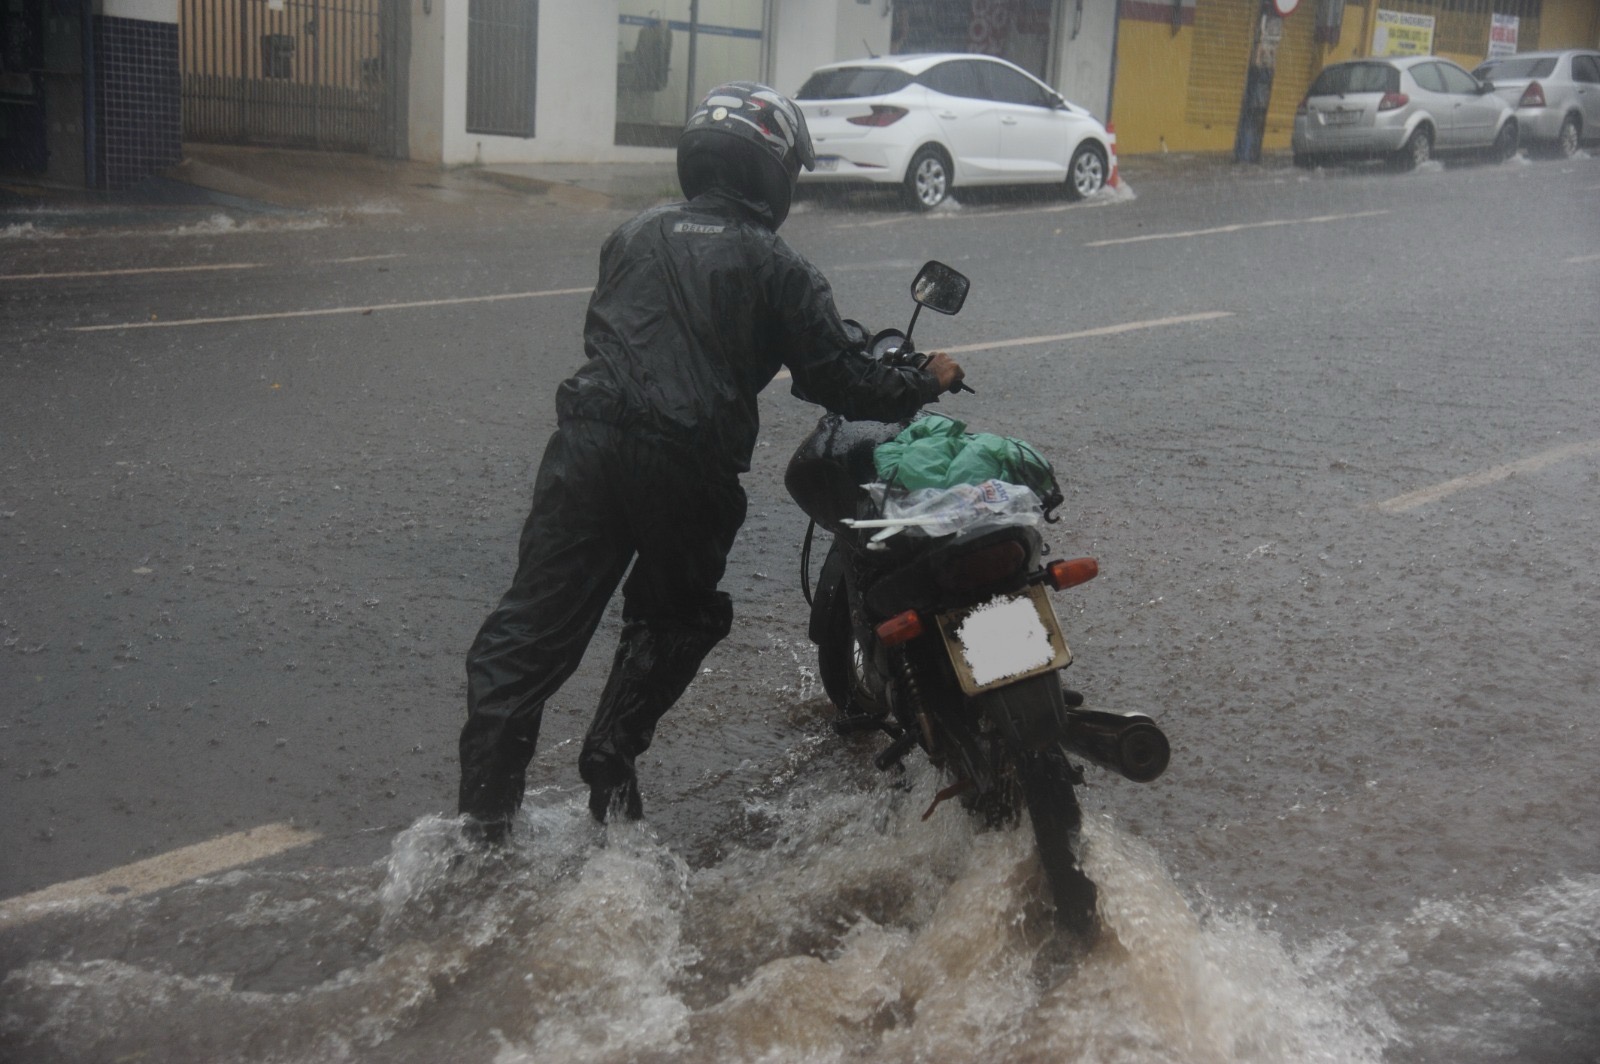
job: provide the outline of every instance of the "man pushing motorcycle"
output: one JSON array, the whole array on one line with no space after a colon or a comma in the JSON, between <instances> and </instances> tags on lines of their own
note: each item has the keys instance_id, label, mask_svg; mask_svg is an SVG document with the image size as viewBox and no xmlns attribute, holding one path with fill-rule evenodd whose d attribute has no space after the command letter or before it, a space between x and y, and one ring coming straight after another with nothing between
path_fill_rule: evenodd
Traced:
<instances>
[{"instance_id":1,"label":"man pushing motorcycle","mask_svg":"<svg viewBox=\"0 0 1600 1064\"><path fill-rule=\"evenodd\" d=\"M693 680L705 655L731 630L732 603L717 587L747 505L738 477L748 469L758 430L757 394L786 366L796 394L848 418L894 421L909 417L964 377L957 362L938 352L921 368L886 366L865 354L862 336L842 321L823 275L776 234L788 213L801 165L811 170L815 160L804 117L793 102L759 83L735 82L712 89L688 120L677 145L677 168L686 202L653 208L628 221L605 241L584 328L586 363L556 390L558 424L541 461L510 587L482 625L467 655L467 720L461 732L459 809L472 836L492 844L505 841L522 798L545 703L575 670L625 572L622 631L609 676L578 758L594 818L643 816L635 762L651 743L657 723Z\"/></svg>"}]
</instances>

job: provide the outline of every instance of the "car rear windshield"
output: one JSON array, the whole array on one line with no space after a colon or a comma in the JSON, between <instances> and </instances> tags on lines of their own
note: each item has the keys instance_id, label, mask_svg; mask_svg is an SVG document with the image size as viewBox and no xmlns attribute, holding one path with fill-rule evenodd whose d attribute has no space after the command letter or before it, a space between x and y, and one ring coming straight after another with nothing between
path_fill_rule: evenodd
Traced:
<instances>
[{"instance_id":1,"label":"car rear windshield","mask_svg":"<svg viewBox=\"0 0 1600 1064\"><path fill-rule=\"evenodd\" d=\"M797 99L812 100L848 99L881 95L897 91L911 82L911 76L901 70L878 68L838 68L814 73L798 91Z\"/></svg>"},{"instance_id":2,"label":"car rear windshield","mask_svg":"<svg viewBox=\"0 0 1600 1064\"><path fill-rule=\"evenodd\" d=\"M1509 57L1480 65L1475 72L1480 78L1497 78L1502 79L1547 78L1553 73L1556 63L1556 57Z\"/></svg>"},{"instance_id":3,"label":"car rear windshield","mask_svg":"<svg viewBox=\"0 0 1600 1064\"><path fill-rule=\"evenodd\" d=\"M1342 95L1350 93L1390 93L1399 91L1399 71L1395 67L1381 63L1346 63L1325 68L1314 81L1308 93L1312 96L1327 95Z\"/></svg>"}]
</instances>

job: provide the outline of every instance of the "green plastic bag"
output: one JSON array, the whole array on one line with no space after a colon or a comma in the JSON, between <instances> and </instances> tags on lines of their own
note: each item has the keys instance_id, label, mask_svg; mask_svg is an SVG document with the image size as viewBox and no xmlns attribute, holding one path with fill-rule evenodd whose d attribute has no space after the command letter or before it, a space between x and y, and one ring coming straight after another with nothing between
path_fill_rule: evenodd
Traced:
<instances>
[{"instance_id":1,"label":"green plastic bag","mask_svg":"<svg viewBox=\"0 0 1600 1064\"><path fill-rule=\"evenodd\" d=\"M874 454L876 470L884 484L909 491L927 488L949 488L957 484L978 484L991 478L1028 487L1042 499L1059 498L1059 490L1050 464L1023 440L984 433L967 433L965 423L941 415L931 413L914 422L893 439L876 447Z\"/></svg>"}]
</instances>

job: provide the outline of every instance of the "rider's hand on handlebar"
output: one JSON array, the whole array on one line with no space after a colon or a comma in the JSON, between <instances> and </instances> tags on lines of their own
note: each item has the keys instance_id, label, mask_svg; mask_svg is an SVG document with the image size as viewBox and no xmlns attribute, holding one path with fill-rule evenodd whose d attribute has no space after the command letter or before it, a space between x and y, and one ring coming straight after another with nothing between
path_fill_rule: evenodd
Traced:
<instances>
[{"instance_id":1,"label":"rider's hand on handlebar","mask_svg":"<svg viewBox=\"0 0 1600 1064\"><path fill-rule=\"evenodd\" d=\"M941 392L952 392L957 390L957 385L964 379L964 370L955 360L943 352L933 352L922 368L934 375L939 382Z\"/></svg>"}]
</instances>

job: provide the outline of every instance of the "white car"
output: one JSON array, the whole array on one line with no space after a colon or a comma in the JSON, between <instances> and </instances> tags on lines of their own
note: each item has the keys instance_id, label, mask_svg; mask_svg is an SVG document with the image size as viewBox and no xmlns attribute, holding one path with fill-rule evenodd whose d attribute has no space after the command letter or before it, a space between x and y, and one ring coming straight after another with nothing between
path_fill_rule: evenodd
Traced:
<instances>
[{"instance_id":1,"label":"white car","mask_svg":"<svg viewBox=\"0 0 1600 1064\"><path fill-rule=\"evenodd\" d=\"M1069 198L1079 199L1099 191L1109 179L1115 160L1110 137L1101 122L1026 72L1005 60L974 54L954 53L891 56L831 64L815 69L795 97L805 115L817 155L815 170L801 173L800 182L811 185L866 183L901 185L909 205L922 211L937 207L959 186L1034 184L1060 186Z\"/></svg>"}]
</instances>

